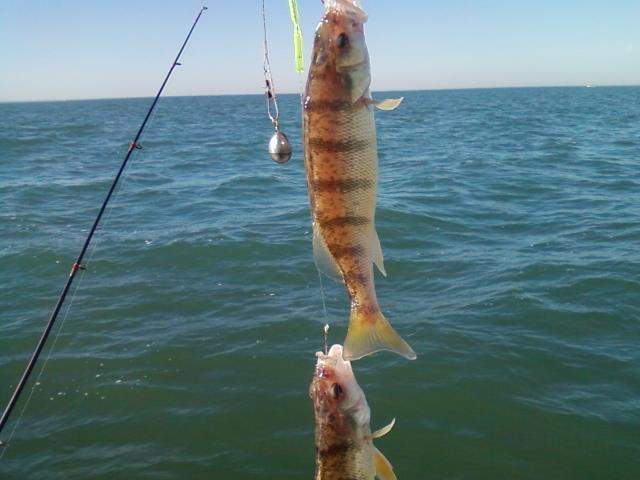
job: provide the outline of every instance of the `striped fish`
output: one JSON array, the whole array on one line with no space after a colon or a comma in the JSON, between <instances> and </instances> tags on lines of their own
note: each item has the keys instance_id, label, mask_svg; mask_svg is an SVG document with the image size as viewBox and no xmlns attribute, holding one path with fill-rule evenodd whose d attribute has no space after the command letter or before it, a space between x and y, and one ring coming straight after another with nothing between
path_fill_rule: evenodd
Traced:
<instances>
[{"instance_id":1,"label":"striped fish","mask_svg":"<svg viewBox=\"0 0 640 480\"><path fill-rule=\"evenodd\" d=\"M373 440L387 434L394 425L395 420L385 427L372 433L370 429L370 410L363 392L356 380L350 362L342 360L342 345L334 345L326 355L321 352L316 353L317 359L316 369L309 391L314 406L315 422L316 466L315 480L373 480L376 476L382 480L397 480L391 464L373 444Z\"/></svg>"},{"instance_id":2,"label":"striped fish","mask_svg":"<svg viewBox=\"0 0 640 480\"><path fill-rule=\"evenodd\" d=\"M317 29L303 106L305 161L313 225L313 246L316 263L322 272L344 283L352 300L349 327L344 347L344 359L354 360L380 350L390 350L410 359L416 358L414 351L395 331L380 311L374 286L373 262L385 276L382 252L374 222L377 184L377 148L374 118L374 102L369 91L370 77L369 55L365 43L363 25L368 17L355 0L325 0L325 14ZM391 110L400 103L400 99L384 101L375 105L384 110Z\"/></svg>"}]
</instances>

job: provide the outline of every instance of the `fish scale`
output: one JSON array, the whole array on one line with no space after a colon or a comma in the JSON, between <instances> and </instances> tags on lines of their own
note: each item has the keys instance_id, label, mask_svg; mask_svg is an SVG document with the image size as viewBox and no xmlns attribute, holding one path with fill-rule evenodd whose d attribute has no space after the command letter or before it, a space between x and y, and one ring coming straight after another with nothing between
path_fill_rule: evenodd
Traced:
<instances>
[{"instance_id":1,"label":"fish scale","mask_svg":"<svg viewBox=\"0 0 640 480\"><path fill-rule=\"evenodd\" d=\"M369 90L370 76L369 58L365 42L363 24L367 16L358 6L346 0L334 0L326 3L325 15L317 29L303 108L305 161L314 235L314 256L319 269L328 275L345 283L351 302L350 322L344 350L345 358L356 359L379 350L390 350L409 358L415 358L415 353L394 330L380 311L375 289L373 261L385 275L379 240L375 228L375 216L378 170L377 143L373 101Z\"/></svg>"}]
</instances>

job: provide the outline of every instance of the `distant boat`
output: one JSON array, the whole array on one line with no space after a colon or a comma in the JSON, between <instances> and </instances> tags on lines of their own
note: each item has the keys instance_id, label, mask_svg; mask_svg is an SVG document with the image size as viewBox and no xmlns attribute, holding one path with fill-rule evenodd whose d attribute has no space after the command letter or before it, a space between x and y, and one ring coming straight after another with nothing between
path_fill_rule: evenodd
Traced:
<instances>
[{"instance_id":1,"label":"distant boat","mask_svg":"<svg viewBox=\"0 0 640 480\"><path fill-rule=\"evenodd\" d=\"M591 88L594 86L590 84L586 84L585 87L586 88Z\"/></svg>"}]
</instances>

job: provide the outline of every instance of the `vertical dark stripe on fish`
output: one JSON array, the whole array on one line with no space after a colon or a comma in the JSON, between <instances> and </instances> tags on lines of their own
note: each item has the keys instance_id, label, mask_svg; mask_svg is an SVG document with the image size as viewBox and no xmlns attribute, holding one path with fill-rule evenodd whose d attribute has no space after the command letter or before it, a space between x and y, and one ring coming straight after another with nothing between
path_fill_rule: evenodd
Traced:
<instances>
[{"instance_id":1,"label":"vertical dark stripe on fish","mask_svg":"<svg viewBox=\"0 0 640 480\"><path fill-rule=\"evenodd\" d=\"M362 178L364 179L352 179L330 180L313 180L312 185L314 191L323 192L343 192L343 193L361 190L369 190L375 186L375 182L371 180Z\"/></svg>"},{"instance_id":2,"label":"vertical dark stripe on fish","mask_svg":"<svg viewBox=\"0 0 640 480\"><path fill-rule=\"evenodd\" d=\"M350 112L365 107L367 104L361 101L353 102L341 100L314 100L308 99L304 106L305 111L316 113L325 112Z\"/></svg>"},{"instance_id":3,"label":"vertical dark stripe on fish","mask_svg":"<svg viewBox=\"0 0 640 480\"><path fill-rule=\"evenodd\" d=\"M370 279L369 275L363 274L356 270L348 271L344 274L344 279L345 283L350 284L357 284L361 286L365 286L369 283L369 279Z\"/></svg>"},{"instance_id":4,"label":"vertical dark stripe on fish","mask_svg":"<svg viewBox=\"0 0 640 480\"><path fill-rule=\"evenodd\" d=\"M342 140L327 140L320 138L309 138L308 143L309 147L326 152L333 153L343 153L360 151L372 145L372 141L367 139L365 140L360 139Z\"/></svg>"},{"instance_id":5,"label":"vertical dark stripe on fish","mask_svg":"<svg viewBox=\"0 0 640 480\"><path fill-rule=\"evenodd\" d=\"M367 217L361 216L341 216L328 219L319 219L319 223L322 228L344 227L347 226L362 226L370 224L371 220Z\"/></svg>"},{"instance_id":6,"label":"vertical dark stripe on fish","mask_svg":"<svg viewBox=\"0 0 640 480\"><path fill-rule=\"evenodd\" d=\"M317 449L317 454L321 457L332 457L337 455L342 454L349 450L352 447L351 442L344 442L342 443L333 444L325 448L321 449Z\"/></svg>"},{"instance_id":7,"label":"vertical dark stripe on fish","mask_svg":"<svg viewBox=\"0 0 640 480\"><path fill-rule=\"evenodd\" d=\"M328 244L327 246L329 250L335 259L346 257L358 257L365 254L365 248L361 245L355 244L357 245Z\"/></svg>"}]
</instances>

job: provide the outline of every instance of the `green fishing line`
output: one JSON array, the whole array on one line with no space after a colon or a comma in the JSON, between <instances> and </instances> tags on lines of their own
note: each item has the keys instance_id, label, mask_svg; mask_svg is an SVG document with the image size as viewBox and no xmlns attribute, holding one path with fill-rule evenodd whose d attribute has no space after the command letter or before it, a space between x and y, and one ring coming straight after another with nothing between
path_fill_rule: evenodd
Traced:
<instances>
[{"instance_id":1,"label":"green fishing line","mask_svg":"<svg viewBox=\"0 0 640 480\"><path fill-rule=\"evenodd\" d=\"M297 73L301 73L304 69L303 50L303 39L301 29L299 23L299 14L297 0L288 0L290 16L294 29L293 35L295 62L295 68Z\"/></svg>"}]
</instances>

